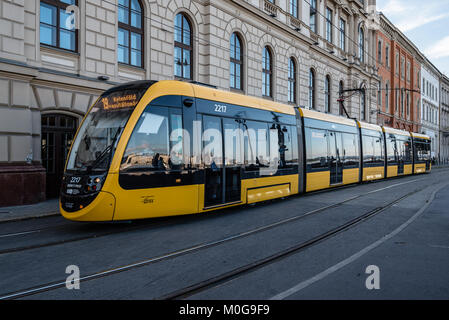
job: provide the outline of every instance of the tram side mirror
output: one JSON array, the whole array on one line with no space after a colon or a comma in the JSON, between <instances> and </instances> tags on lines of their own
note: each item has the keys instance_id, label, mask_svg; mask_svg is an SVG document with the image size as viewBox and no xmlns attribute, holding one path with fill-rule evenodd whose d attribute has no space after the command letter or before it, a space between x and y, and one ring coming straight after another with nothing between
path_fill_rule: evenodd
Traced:
<instances>
[{"instance_id":1,"label":"tram side mirror","mask_svg":"<svg viewBox=\"0 0 449 320\"><path fill-rule=\"evenodd\" d=\"M190 107L192 106L194 102L193 99L191 99L187 98L189 99L184 99L183 104L185 105L183 106Z\"/></svg>"}]
</instances>

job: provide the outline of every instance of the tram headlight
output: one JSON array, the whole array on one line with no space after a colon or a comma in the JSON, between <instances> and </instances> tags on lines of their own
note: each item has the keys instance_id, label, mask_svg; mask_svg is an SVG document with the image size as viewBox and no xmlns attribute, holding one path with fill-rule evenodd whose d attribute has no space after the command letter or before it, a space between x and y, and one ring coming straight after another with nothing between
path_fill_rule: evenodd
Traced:
<instances>
[{"instance_id":1,"label":"tram headlight","mask_svg":"<svg viewBox=\"0 0 449 320\"><path fill-rule=\"evenodd\" d=\"M84 185L85 191L86 193L97 192L101 190L102 186L102 181L103 177L89 177L86 182L87 182L85 186Z\"/></svg>"}]
</instances>

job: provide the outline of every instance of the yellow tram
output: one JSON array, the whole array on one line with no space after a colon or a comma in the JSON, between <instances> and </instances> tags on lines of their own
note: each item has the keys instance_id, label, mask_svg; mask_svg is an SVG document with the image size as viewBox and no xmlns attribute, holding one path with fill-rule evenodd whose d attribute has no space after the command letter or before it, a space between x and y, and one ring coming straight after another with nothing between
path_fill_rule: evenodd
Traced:
<instances>
[{"instance_id":1,"label":"yellow tram","mask_svg":"<svg viewBox=\"0 0 449 320\"><path fill-rule=\"evenodd\" d=\"M214 89L210 86L176 81L139 81L118 86L106 91L89 110L79 128L68 157L60 197L60 211L65 218L76 221L117 221L199 213L345 185L409 174L430 172L430 138L426 136L360 122L355 120L289 106L267 100Z\"/></svg>"}]
</instances>

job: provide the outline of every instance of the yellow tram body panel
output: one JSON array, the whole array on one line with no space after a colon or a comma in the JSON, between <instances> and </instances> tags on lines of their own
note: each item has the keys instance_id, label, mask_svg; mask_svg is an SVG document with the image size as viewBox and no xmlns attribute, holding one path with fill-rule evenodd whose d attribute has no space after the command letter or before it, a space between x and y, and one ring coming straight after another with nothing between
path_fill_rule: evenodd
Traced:
<instances>
[{"instance_id":1,"label":"yellow tram body panel","mask_svg":"<svg viewBox=\"0 0 449 320\"><path fill-rule=\"evenodd\" d=\"M426 172L426 165L424 164L416 164L415 167L415 172L413 172L417 174L424 173Z\"/></svg>"},{"instance_id":2,"label":"yellow tram body panel","mask_svg":"<svg viewBox=\"0 0 449 320\"><path fill-rule=\"evenodd\" d=\"M343 169L343 182L339 184L331 185L330 182L330 175L331 175L330 171L326 171L307 173L307 179L306 192L311 192L340 186L345 185L357 183L359 182L359 176L360 168L355 168L351 169Z\"/></svg>"},{"instance_id":3,"label":"yellow tram body panel","mask_svg":"<svg viewBox=\"0 0 449 320\"><path fill-rule=\"evenodd\" d=\"M310 192L325 189L330 188L330 171L320 171L322 172L317 172L307 173L307 179L306 192Z\"/></svg>"},{"instance_id":4,"label":"yellow tram body panel","mask_svg":"<svg viewBox=\"0 0 449 320\"><path fill-rule=\"evenodd\" d=\"M396 165L388 165L387 168L387 178L396 177L398 176L398 166Z\"/></svg>"},{"instance_id":5,"label":"yellow tram body panel","mask_svg":"<svg viewBox=\"0 0 449 320\"><path fill-rule=\"evenodd\" d=\"M293 175L270 177L265 177L253 179L242 180L242 202L247 203L253 203L287 196L298 193L298 183L299 175Z\"/></svg>"},{"instance_id":6,"label":"yellow tram body panel","mask_svg":"<svg viewBox=\"0 0 449 320\"><path fill-rule=\"evenodd\" d=\"M119 199L117 202L117 209L113 220L128 220L167 216L172 216L198 213L198 197L200 185L189 185L187 186L180 186L159 188L141 189L121 191ZM132 203L132 209L129 207Z\"/></svg>"},{"instance_id":7,"label":"yellow tram body panel","mask_svg":"<svg viewBox=\"0 0 449 320\"><path fill-rule=\"evenodd\" d=\"M359 182L359 178L360 170L359 168L355 168L353 169L344 169L343 172L343 185L351 184Z\"/></svg>"},{"instance_id":8,"label":"yellow tram body panel","mask_svg":"<svg viewBox=\"0 0 449 320\"><path fill-rule=\"evenodd\" d=\"M363 168L363 181L369 181L383 179L384 177L384 170L385 170L384 166L380 167L371 167Z\"/></svg>"},{"instance_id":9,"label":"yellow tram body panel","mask_svg":"<svg viewBox=\"0 0 449 320\"><path fill-rule=\"evenodd\" d=\"M409 175L413 174L413 165L411 164L407 164L409 165L404 165L404 175Z\"/></svg>"}]
</instances>

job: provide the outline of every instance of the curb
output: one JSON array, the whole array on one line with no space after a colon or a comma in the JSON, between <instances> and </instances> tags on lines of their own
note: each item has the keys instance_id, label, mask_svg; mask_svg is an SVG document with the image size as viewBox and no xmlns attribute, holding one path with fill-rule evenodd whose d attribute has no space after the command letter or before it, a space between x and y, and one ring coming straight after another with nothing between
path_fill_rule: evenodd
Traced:
<instances>
[{"instance_id":1,"label":"curb","mask_svg":"<svg viewBox=\"0 0 449 320\"><path fill-rule=\"evenodd\" d=\"M0 224L4 223L13 222L24 221L34 219L44 218L49 217L61 215L59 211L54 211L52 212L45 213L34 215L32 215L32 214L24 216L18 217L4 218L0 218Z\"/></svg>"}]
</instances>

